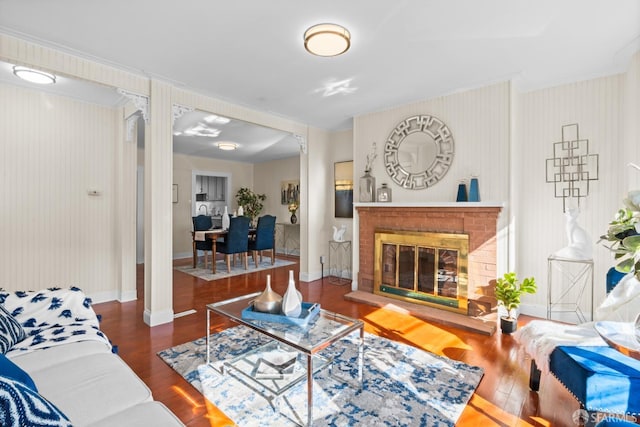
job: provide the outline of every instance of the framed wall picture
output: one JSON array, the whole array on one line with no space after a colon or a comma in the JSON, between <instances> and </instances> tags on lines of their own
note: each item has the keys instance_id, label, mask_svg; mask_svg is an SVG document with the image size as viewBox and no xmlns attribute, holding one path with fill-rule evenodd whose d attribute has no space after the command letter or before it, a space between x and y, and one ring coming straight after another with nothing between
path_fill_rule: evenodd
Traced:
<instances>
[{"instance_id":1,"label":"framed wall picture","mask_svg":"<svg viewBox=\"0 0 640 427\"><path fill-rule=\"evenodd\" d=\"M294 202L299 205L299 197L300 199L299 189L300 187L299 180L294 180L290 181L281 181L281 205L288 205Z\"/></svg>"},{"instance_id":2,"label":"framed wall picture","mask_svg":"<svg viewBox=\"0 0 640 427\"><path fill-rule=\"evenodd\" d=\"M334 165L334 182L335 204L335 218L353 218L353 161L345 161L343 162L336 162Z\"/></svg>"},{"instance_id":3,"label":"framed wall picture","mask_svg":"<svg viewBox=\"0 0 640 427\"><path fill-rule=\"evenodd\" d=\"M177 184L173 184L172 187L172 202L174 203L178 203L178 186Z\"/></svg>"}]
</instances>

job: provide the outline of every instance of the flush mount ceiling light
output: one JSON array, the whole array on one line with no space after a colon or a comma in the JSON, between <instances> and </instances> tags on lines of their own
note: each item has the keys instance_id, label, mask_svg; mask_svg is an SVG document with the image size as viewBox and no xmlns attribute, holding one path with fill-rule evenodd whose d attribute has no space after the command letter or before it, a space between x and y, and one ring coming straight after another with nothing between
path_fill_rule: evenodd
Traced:
<instances>
[{"instance_id":1,"label":"flush mount ceiling light","mask_svg":"<svg viewBox=\"0 0 640 427\"><path fill-rule=\"evenodd\" d=\"M348 50L350 46L350 32L345 28L336 24L325 23L312 26L305 31L304 36L304 45L306 50L314 55L328 57L340 55Z\"/></svg>"},{"instance_id":2,"label":"flush mount ceiling light","mask_svg":"<svg viewBox=\"0 0 640 427\"><path fill-rule=\"evenodd\" d=\"M227 151L231 151L234 150L238 148L238 144L226 142L222 142L217 144L216 145L219 149Z\"/></svg>"},{"instance_id":3,"label":"flush mount ceiling light","mask_svg":"<svg viewBox=\"0 0 640 427\"><path fill-rule=\"evenodd\" d=\"M29 82L39 84L54 84L56 81L56 76L52 74L37 70L22 66L13 66L13 73L18 77Z\"/></svg>"}]
</instances>

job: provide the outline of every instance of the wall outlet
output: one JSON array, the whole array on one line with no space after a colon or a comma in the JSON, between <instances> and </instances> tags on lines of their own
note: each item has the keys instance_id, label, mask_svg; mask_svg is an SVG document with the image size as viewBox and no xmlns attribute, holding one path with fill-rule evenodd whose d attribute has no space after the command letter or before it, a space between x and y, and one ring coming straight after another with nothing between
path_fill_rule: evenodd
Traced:
<instances>
[{"instance_id":1,"label":"wall outlet","mask_svg":"<svg viewBox=\"0 0 640 427\"><path fill-rule=\"evenodd\" d=\"M323 255L321 255L320 258L320 263L323 264L326 262L326 257Z\"/></svg>"}]
</instances>

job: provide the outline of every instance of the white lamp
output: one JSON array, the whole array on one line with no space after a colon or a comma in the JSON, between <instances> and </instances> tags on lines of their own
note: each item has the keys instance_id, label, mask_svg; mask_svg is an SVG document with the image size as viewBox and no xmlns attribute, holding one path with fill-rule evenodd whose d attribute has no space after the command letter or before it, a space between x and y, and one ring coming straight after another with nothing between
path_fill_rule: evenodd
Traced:
<instances>
[{"instance_id":1,"label":"white lamp","mask_svg":"<svg viewBox=\"0 0 640 427\"><path fill-rule=\"evenodd\" d=\"M13 73L18 77L29 82L39 84L54 84L56 81L56 76L52 74L37 70L22 66L13 66Z\"/></svg>"},{"instance_id":2,"label":"white lamp","mask_svg":"<svg viewBox=\"0 0 640 427\"><path fill-rule=\"evenodd\" d=\"M350 46L350 32L345 28L337 24L325 23L312 26L305 31L304 36L304 45L306 50L314 55L327 57L340 55L348 50Z\"/></svg>"}]
</instances>

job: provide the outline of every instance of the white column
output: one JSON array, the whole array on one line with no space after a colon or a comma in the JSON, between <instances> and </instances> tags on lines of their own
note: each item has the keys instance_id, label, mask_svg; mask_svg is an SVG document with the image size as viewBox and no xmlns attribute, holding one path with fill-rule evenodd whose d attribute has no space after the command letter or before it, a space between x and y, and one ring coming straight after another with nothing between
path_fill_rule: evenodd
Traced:
<instances>
[{"instance_id":1,"label":"white column","mask_svg":"<svg viewBox=\"0 0 640 427\"><path fill-rule=\"evenodd\" d=\"M137 148L136 125L138 113L132 112L130 108L124 108L122 117L123 123L121 137L116 152L116 201L117 205L116 222L116 244L119 254L119 285L116 291L116 297L121 302L129 301L137 299L136 286L136 200Z\"/></svg>"},{"instance_id":2,"label":"white column","mask_svg":"<svg viewBox=\"0 0 640 427\"><path fill-rule=\"evenodd\" d=\"M172 169L172 116L171 85L151 79L150 114L145 141L145 275L144 322L150 326L173 322L172 295Z\"/></svg>"}]
</instances>

